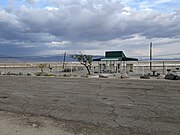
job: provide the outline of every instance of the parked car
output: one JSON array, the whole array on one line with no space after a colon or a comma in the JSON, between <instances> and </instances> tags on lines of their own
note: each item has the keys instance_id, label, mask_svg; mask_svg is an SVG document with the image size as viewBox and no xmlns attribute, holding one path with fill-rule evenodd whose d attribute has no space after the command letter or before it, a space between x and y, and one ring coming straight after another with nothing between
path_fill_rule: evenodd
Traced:
<instances>
[{"instance_id":1,"label":"parked car","mask_svg":"<svg viewBox=\"0 0 180 135\"><path fill-rule=\"evenodd\" d=\"M170 72L172 73L168 73L165 77L165 79L174 80L179 80L180 78L180 73L178 72Z\"/></svg>"}]
</instances>

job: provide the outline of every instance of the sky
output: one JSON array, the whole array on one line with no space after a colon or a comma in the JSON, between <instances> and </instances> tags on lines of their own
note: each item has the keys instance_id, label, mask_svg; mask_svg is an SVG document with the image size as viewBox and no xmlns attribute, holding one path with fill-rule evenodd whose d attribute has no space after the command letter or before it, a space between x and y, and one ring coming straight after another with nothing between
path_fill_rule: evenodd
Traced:
<instances>
[{"instance_id":1,"label":"sky","mask_svg":"<svg viewBox=\"0 0 180 135\"><path fill-rule=\"evenodd\" d=\"M153 42L153 52L154 56L162 56L168 54L175 54L168 57L180 57L180 45L180 0L0 0L0 55L13 56L29 56L52 55L58 55L64 53L65 51L70 54L78 53L80 52L85 54L98 55L104 55L104 51L117 51L122 50L128 56L149 56L149 46L150 42Z\"/></svg>"}]
</instances>

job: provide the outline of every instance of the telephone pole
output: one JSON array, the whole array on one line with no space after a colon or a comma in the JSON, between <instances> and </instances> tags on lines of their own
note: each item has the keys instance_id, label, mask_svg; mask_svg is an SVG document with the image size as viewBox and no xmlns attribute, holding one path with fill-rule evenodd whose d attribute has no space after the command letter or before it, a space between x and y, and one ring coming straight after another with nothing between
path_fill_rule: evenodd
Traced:
<instances>
[{"instance_id":1,"label":"telephone pole","mask_svg":"<svg viewBox=\"0 0 180 135\"><path fill-rule=\"evenodd\" d=\"M65 69L65 65L66 57L66 52L64 53L63 66L63 71Z\"/></svg>"},{"instance_id":2,"label":"telephone pole","mask_svg":"<svg viewBox=\"0 0 180 135\"><path fill-rule=\"evenodd\" d=\"M150 43L150 70L152 70L152 45L153 45L151 41Z\"/></svg>"}]
</instances>

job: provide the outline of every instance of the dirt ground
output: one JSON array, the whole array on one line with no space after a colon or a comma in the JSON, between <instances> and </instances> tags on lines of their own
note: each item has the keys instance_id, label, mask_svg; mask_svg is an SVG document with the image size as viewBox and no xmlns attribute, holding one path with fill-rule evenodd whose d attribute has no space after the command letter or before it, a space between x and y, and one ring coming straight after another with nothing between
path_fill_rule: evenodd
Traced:
<instances>
[{"instance_id":1,"label":"dirt ground","mask_svg":"<svg viewBox=\"0 0 180 135\"><path fill-rule=\"evenodd\" d=\"M0 76L0 135L76 135L142 135L180 135L180 81L160 80L155 79L153 80L125 79L99 79L77 78L40 77L30 77Z\"/></svg>"}]
</instances>

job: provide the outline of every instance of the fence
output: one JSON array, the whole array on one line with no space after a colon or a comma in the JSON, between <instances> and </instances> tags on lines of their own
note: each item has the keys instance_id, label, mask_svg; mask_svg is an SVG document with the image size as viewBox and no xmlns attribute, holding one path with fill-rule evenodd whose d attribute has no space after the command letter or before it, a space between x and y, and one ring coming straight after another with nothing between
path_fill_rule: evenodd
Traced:
<instances>
[{"instance_id":1,"label":"fence","mask_svg":"<svg viewBox=\"0 0 180 135\"><path fill-rule=\"evenodd\" d=\"M44 69L44 71L48 73L49 72L57 74L63 71L72 72L76 71L80 71L84 70L84 66L82 65L78 62L65 62L67 63L59 62L36 62L32 62L30 63L0 63L0 72L8 72L21 73L19 72L27 73L31 73L40 72L39 64L46 64L46 66ZM169 70L174 71L179 71L180 65L180 61L152 61L152 70L150 70L150 66L149 62L151 61L140 61L136 62L126 62L124 66L122 65L121 67L122 71L124 70L129 73L130 72L137 74L146 74L154 72L162 74L167 74L167 73ZM97 62L93 62L91 70L92 72L97 71L99 71L99 66ZM129 64L131 68L127 68L128 66Z\"/></svg>"}]
</instances>

